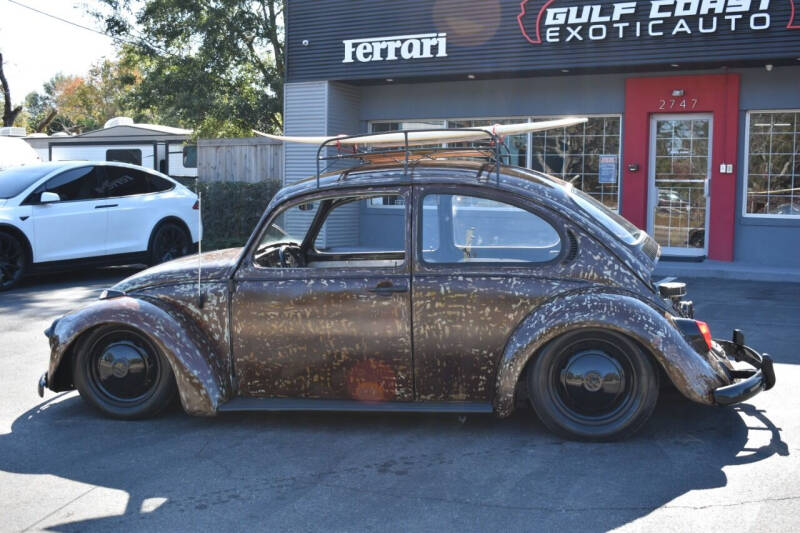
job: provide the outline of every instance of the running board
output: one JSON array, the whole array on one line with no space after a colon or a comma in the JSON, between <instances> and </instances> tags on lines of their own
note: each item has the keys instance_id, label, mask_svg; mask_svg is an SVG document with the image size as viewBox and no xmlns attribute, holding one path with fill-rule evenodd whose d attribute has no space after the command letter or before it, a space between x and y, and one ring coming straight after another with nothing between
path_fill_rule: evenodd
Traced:
<instances>
[{"instance_id":1,"label":"running board","mask_svg":"<svg viewBox=\"0 0 800 533\"><path fill-rule=\"evenodd\" d=\"M330 400L308 399L274 398L259 398L237 397L218 407L218 412L279 412L292 411L323 412L337 411L344 412L387 412L410 413L452 413L489 414L493 412L492 404L480 402L368 402L352 400Z\"/></svg>"}]
</instances>

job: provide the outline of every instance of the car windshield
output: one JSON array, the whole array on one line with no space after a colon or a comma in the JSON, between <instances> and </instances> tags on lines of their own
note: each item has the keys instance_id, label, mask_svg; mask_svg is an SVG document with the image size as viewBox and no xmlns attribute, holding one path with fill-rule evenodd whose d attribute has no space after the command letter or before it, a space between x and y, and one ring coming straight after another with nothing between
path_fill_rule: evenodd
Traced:
<instances>
[{"instance_id":1,"label":"car windshield","mask_svg":"<svg viewBox=\"0 0 800 533\"><path fill-rule=\"evenodd\" d=\"M589 195L582 191L571 186L566 189L570 196L580 208L613 234L627 244L632 245L637 242L642 232L636 226Z\"/></svg>"},{"instance_id":2,"label":"car windshield","mask_svg":"<svg viewBox=\"0 0 800 533\"><path fill-rule=\"evenodd\" d=\"M0 199L7 199L15 197L41 178L53 171L54 167L49 165L35 165L27 166L17 167L0 171Z\"/></svg>"}]
</instances>

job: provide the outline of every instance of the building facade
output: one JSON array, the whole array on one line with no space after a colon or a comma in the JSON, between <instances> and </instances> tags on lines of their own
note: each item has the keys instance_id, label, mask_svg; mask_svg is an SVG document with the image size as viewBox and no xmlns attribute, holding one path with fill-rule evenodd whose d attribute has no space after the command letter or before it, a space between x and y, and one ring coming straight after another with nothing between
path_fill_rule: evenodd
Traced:
<instances>
[{"instance_id":1,"label":"building facade","mask_svg":"<svg viewBox=\"0 0 800 533\"><path fill-rule=\"evenodd\" d=\"M287 14L287 80L284 107L285 135L336 135L418 128L459 127L538 120L575 115L590 117L585 125L504 139L511 163L550 173L575 184L656 237L666 258L728 261L782 268L800 268L800 15L793 0L660 0L609 2L570 0L410 0L403 2L353 0L346 3L323 0L304 2L289 0ZM289 183L315 174L316 147L286 144L284 180Z\"/></svg>"}]
</instances>

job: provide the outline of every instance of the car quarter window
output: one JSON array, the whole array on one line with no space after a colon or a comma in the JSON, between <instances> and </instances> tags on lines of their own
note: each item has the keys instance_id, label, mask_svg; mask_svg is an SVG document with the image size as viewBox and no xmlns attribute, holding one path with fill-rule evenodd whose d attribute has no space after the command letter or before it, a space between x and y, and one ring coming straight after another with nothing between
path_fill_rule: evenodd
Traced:
<instances>
[{"instance_id":1,"label":"car quarter window","mask_svg":"<svg viewBox=\"0 0 800 533\"><path fill-rule=\"evenodd\" d=\"M548 221L528 210L503 202L476 196L449 194L430 194L423 197L422 230L422 260L428 263L491 263L495 262L512 263L543 263L553 260L561 252L561 240L558 232Z\"/></svg>"},{"instance_id":2,"label":"car quarter window","mask_svg":"<svg viewBox=\"0 0 800 533\"><path fill-rule=\"evenodd\" d=\"M97 192L100 197L114 197L129 196L166 190L170 187L164 187L164 183L171 185L168 181L158 177L142 171L125 167L107 166L105 172L100 181Z\"/></svg>"}]
</instances>

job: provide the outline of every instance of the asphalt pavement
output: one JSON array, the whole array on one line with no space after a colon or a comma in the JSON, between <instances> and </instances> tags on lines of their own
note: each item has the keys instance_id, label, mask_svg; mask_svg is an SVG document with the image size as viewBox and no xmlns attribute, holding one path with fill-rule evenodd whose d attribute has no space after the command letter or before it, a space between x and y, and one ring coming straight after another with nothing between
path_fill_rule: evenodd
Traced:
<instances>
[{"instance_id":1,"label":"asphalt pavement","mask_svg":"<svg viewBox=\"0 0 800 533\"><path fill-rule=\"evenodd\" d=\"M49 353L43 330L59 315L95 298L101 290L133 272L128 269L104 269L34 278L0 298L0 530L93 531L97 530L430 531L603 531L618 528L628 531L800 531L800 284L687 279L698 318L708 321L715 336L728 337L733 326L745 329L748 343L776 359L777 387L733 409L694 405L670 390L663 391L654 418L633 439L608 445L567 442L549 433L528 409L505 420L473 415L464 422L447 415L309 414L240 414L205 419L186 416L177 405L157 419L133 422L107 420L90 409L75 392L36 396L36 380L46 368Z\"/></svg>"}]
</instances>

